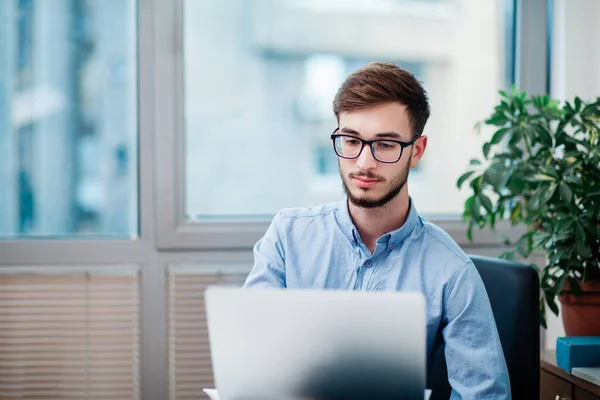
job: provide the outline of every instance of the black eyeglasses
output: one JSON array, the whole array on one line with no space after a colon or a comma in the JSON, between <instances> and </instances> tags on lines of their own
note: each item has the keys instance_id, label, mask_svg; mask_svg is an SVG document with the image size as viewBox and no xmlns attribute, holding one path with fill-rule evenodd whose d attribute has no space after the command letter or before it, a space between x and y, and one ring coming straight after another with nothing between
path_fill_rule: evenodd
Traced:
<instances>
[{"instance_id":1,"label":"black eyeglasses","mask_svg":"<svg viewBox=\"0 0 600 400\"><path fill-rule=\"evenodd\" d=\"M384 163L395 163L399 161L403 153L403 149L412 145L420 136L418 136L407 142L385 139L372 140L370 141L361 139L355 136L340 134L336 134L340 128L336 128L331 135L335 152L339 157L347 159L354 159L359 157L365 145L370 146L373 157L378 161Z\"/></svg>"}]
</instances>

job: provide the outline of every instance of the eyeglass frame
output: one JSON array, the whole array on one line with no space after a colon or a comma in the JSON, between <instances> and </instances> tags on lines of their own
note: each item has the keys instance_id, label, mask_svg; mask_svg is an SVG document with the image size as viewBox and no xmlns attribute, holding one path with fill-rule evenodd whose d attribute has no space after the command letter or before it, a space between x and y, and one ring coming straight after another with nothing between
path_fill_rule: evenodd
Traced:
<instances>
[{"instance_id":1,"label":"eyeglass frame","mask_svg":"<svg viewBox=\"0 0 600 400\"><path fill-rule=\"evenodd\" d=\"M366 144L370 147L373 158L377 161L383 163L390 164L397 163L401 159L403 152L404 148L409 147L415 143L422 136L420 135L415 137L407 142L397 140L389 139L385 139L365 140L355 136L346 134L335 134L339 131L339 127L332 132L331 137L333 144L334 150L337 156L346 159L354 159L359 158ZM379 160L375 154L375 150L373 145L378 142L391 142L399 144L401 147L400 156L394 161L383 161ZM362 145L360 150L356 156L352 157L343 156L338 153L335 142L338 137L350 137L357 140L361 141Z\"/></svg>"}]
</instances>

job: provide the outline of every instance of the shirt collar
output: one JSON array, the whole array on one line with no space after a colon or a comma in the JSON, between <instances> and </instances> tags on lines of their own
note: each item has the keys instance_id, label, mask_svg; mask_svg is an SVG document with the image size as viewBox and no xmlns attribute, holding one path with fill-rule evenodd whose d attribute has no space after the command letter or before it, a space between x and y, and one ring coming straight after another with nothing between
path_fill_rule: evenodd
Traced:
<instances>
[{"instance_id":1,"label":"shirt collar","mask_svg":"<svg viewBox=\"0 0 600 400\"><path fill-rule=\"evenodd\" d=\"M377 242L386 242L395 246L399 245L402 242L408 237L419 222L419 216L413 201L412 198L409 198L409 211L405 222L400 228L385 234L378 239ZM340 202L336 217L339 225L347 238L356 245L360 239L358 231L353 222L350 216L348 206L348 198L346 197Z\"/></svg>"}]
</instances>

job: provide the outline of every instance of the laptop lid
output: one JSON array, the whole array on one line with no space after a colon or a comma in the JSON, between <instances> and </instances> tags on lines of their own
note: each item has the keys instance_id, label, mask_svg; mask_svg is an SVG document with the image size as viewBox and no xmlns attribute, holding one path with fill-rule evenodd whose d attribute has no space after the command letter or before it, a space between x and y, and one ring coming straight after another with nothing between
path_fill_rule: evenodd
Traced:
<instances>
[{"instance_id":1,"label":"laptop lid","mask_svg":"<svg viewBox=\"0 0 600 400\"><path fill-rule=\"evenodd\" d=\"M206 290L205 295L211 353L216 384L221 400L319 399L346 400L371 398L384 399L423 399L426 378L426 313L424 296L420 293L339 291L327 290L240 289L227 287L211 287Z\"/></svg>"}]
</instances>

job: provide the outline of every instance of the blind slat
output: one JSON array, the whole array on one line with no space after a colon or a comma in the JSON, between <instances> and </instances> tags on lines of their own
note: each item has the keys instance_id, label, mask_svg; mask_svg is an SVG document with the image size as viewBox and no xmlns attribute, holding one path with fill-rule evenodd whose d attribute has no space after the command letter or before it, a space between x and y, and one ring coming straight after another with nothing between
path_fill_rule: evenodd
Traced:
<instances>
[{"instance_id":1,"label":"blind slat","mask_svg":"<svg viewBox=\"0 0 600 400\"><path fill-rule=\"evenodd\" d=\"M82 316L78 314L67 314L69 313L51 315L46 313L36 314L32 313L28 314L19 313L21 314L3 315L0 320L7 323L20 322L33 322L37 323L39 322L54 323L55 325L63 322L82 321ZM131 314L139 312L136 310L131 310L131 312L118 313L114 314L95 314L92 316L88 316L90 324L111 321L127 321L131 322Z\"/></svg>"},{"instance_id":2,"label":"blind slat","mask_svg":"<svg viewBox=\"0 0 600 400\"><path fill-rule=\"evenodd\" d=\"M101 353L107 351L129 351L133 347L129 344L92 344L88 346L84 345L76 345L74 344L68 345L53 343L55 344L40 344L33 343L26 346L18 345L4 346L6 345L0 345L0 353L12 354L17 353L17 354L37 352L42 353L50 353L59 355L62 353L69 352L73 353L78 352L86 352L90 354L96 352Z\"/></svg>"},{"instance_id":3,"label":"blind slat","mask_svg":"<svg viewBox=\"0 0 600 400\"><path fill-rule=\"evenodd\" d=\"M130 337L136 328L131 326L120 326L113 329L93 330L89 330L84 327L81 327L77 329L67 329L61 330L55 329L49 330L41 329L37 330L25 329L13 329L0 331L0 342L4 338L11 338L17 336L22 337L35 338L39 337L52 338L56 337L63 338L67 337L80 338L97 337L101 338L120 337Z\"/></svg>"}]
</instances>

